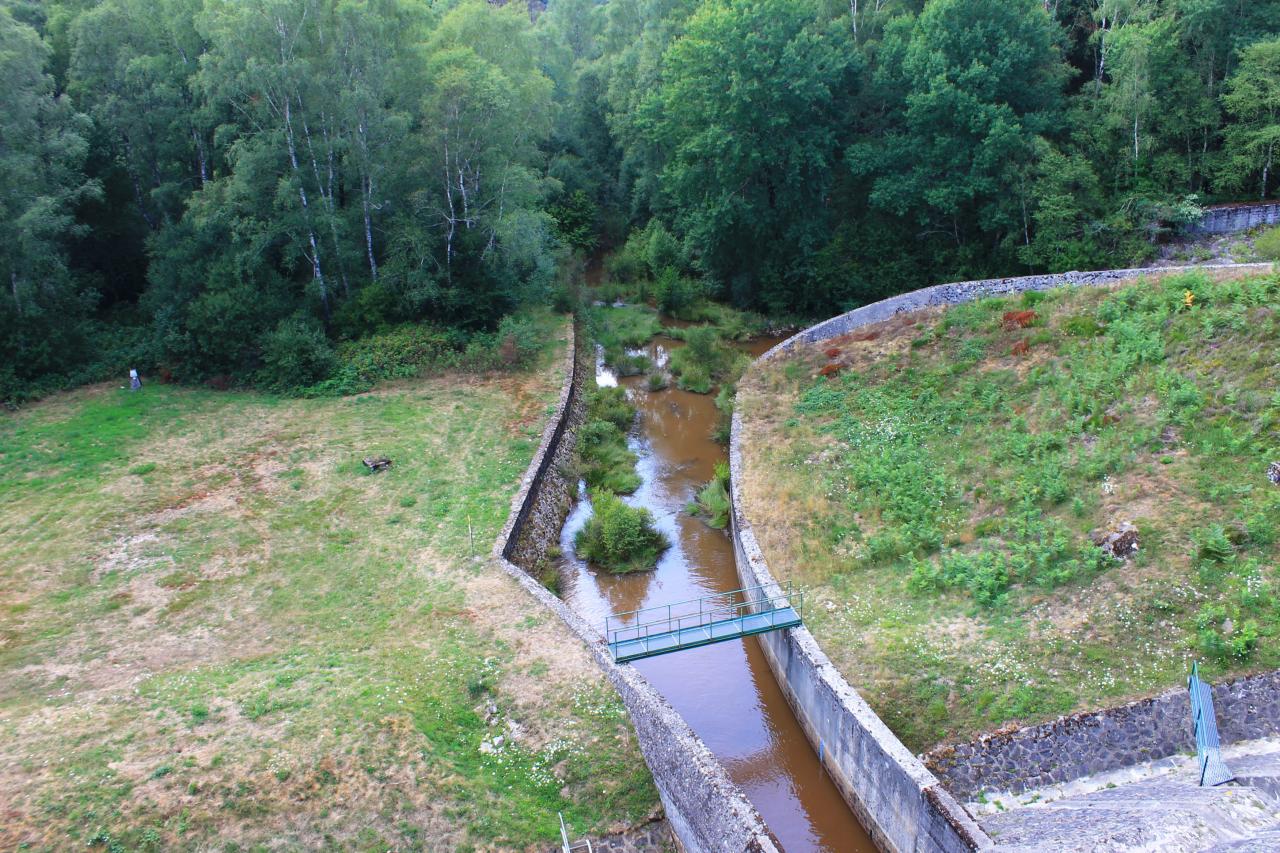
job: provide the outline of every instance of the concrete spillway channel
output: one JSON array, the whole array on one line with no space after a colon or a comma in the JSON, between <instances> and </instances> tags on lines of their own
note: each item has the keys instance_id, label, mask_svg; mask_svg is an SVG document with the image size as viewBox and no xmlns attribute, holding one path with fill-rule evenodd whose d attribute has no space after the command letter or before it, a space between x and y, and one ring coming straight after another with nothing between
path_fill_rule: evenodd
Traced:
<instances>
[{"instance_id":1,"label":"concrete spillway channel","mask_svg":"<svg viewBox=\"0 0 1280 853\"><path fill-rule=\"evenodd\" d=\"M632 665L660 692L709 747L760 814L786 851L872 851L876 849L824 770L781 691L754 636L636 662ZM590 502L581 494L561 533L563 596L568 605L591 624L601 626L609 615L735 589L741 585L735 570L733 546L727 534L690 515L685 508L703 485L713 477L716 463L726 461L726 451L710 437L718 415L712 398L671 388L654 392L644 387L644 377L620 379L598 364L596 381L601 384L623 384L640 415L628 441L638 456L643 485L626 502L648 508L672 543L655 571L617 577L591 567L574 555L573 538L591 515ZM649 344L648 356L660 365L680 342L661 336ZM754 356L776 341L762 338L748 346Z\"/></svg>"}]
</instances>

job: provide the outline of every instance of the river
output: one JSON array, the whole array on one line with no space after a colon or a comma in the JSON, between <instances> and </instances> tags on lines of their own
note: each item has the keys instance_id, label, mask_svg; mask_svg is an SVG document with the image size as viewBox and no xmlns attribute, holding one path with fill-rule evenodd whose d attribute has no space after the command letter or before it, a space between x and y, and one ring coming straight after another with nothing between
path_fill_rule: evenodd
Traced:
<instances>
[{"instance_id":1,"label":"river","mask_svg":"<svg viewBox=\"0 0 1280 853\"><path fill-rule=\"evenodd\" d=\"M788 853L831 851L870 853L876 849L824 771L775 680L756 639L748 637L631 663L660 691L715 754L760 813ZM727 461L727 451L710 437L717 418L713 397L677 390L648 391L643 376L618 379L604 365L597 365L597 383L622 385L641 414L627 441L639 458L637 467L644 483L626 502L648 508L672 543L654 571L618 576L594 569L574 555L573 538L592 514L585 497L575 505L561 534L563 597L578 612L602 630L606 616L739 588L729 534L712 528L685 510L700 488L713 477L716 462ZM660 366L679 341L661 335L650 343L646 353ZM756 356L777 341L764 337L744 346Z\"/></svg>"}]
</instances>

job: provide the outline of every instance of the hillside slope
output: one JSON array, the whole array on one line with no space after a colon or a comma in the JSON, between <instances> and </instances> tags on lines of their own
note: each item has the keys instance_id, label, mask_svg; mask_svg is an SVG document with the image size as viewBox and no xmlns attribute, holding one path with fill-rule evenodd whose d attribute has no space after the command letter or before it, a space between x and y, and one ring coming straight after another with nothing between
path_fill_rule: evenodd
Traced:
<instances>
[{"instance_id":1,"label":"hillside slope","mask_svg":"<svg viewBox=\"0 0 1280 853\"><path fill-rule=\"evenodd\" d=\"M903 315L755 367L740 386L745 507L776 576L801 581L813 591L807 621L828 655L913 750L1015 721L1031 722L1156 692L1181 683L1192 657L1204 661L1211 676L1280 666L1280 614L1275 597L1280 517L1280 487L1268 481L1268 465L1280 457L1280 354L1280 283L1276 276L1218 280L1195 273L1101 289L1057 290ZM1097 546L1111 533L1116 558Z\"/></svg>"}]
</instances>

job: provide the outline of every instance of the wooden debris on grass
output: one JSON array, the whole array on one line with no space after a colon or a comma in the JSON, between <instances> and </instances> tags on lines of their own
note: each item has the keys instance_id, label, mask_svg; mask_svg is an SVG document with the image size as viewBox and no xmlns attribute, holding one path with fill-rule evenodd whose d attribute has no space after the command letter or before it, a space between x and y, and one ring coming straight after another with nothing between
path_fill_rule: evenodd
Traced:
<instances>
[{"instance_id":1,"label":"wooden debris on grass","mask_svg":"<svg viewBox=\"0 0 1280 853\"><path fill-rule=\"evenodd\" d=\"M371 472L376 473L392 466L392 461L388 458L384 456L378 457L364 457L363 463Z\"/></svg>"}]
</instances>

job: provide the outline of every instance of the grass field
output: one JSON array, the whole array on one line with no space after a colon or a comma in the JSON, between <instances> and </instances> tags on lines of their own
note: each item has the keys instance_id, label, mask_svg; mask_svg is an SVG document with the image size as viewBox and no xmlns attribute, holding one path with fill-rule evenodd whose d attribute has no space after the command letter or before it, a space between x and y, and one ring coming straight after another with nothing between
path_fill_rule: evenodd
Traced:
<instances>
[{"instance_id":1,"label":"grass field","mask_svg":"<svg viewBox=\"0 0 1280 853\"><path fill-rule=\"evenodd\" d=\"M549 349L536 371L488 376L449 375L409 380L338 400L297 400L149 385L140 394L102 385L58 396L0 420L0 847L145 849L525 849L558 838L557 810L579 831L617 829L651 814L658 802L622 706L577 642L487 557L560 389L568 324L548 321ZM386 454L395 466L370 476L359 462L367 454Z\"/></svg>"},{"instance_id":2,"label":"grass field","mask_svg":"<svg viewBox=\"0 0 1280 853\"><path fill-rule=\"evenodd\" d=\"M1280 459L1280 282L1275 275L1240 279L1192 273L1105 289L1058 290L900 316L751 371L741 385L745 507L775 573L810 587L809 625L831 658L908 746L919 751L944 739L967 737L1011 721L1033 722L1158 692L1183 683L1191 659L1200 659L1212 677L1280 666L1280 609L1276 597L1280 531L1280 488L1268 481L1268 464ZM1138 551L1123 561L1104 554L1094 539L1129 522L1138 529Z\"/></svg>"}]
</instances>

